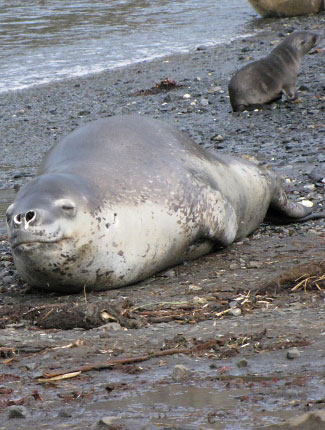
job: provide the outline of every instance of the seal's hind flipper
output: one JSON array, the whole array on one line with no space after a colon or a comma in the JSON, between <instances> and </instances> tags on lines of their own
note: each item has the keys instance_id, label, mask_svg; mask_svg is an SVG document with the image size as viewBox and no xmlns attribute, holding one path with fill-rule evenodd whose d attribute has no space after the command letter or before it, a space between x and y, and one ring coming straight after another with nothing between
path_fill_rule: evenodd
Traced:
<instances>
[{"instance_id":1,"label":"seal's hind flipper","mask_svg":"<svg viewBox=\"0 0 325 430\"><path fill-rule=\"evenodd\" d=\"M265 220L271 222L275 224L282 224L299 223L314 219L325 218L325 212L313 213L311 208L307 207L302 204L297 202L293 202L289 200L284 190L279 186L278 190L273 197L268 211L266 215Z\"/></svg>"},{"instance_id":2,"label":"seal's hind flipper","mask_svg":"<svg viewBox=\"0 0 325 430\"><path fill-rule=\"evenodd\" d=\"M296 223L302 223L310 220L319 219L325 218L325 211L320 212L316 213L312 213L312 212L305 216L300 218L287 216L283 213L280 213L273 210L269 210L265 218L265 221L273 224L282 225Z\"/></svg>"}]
</instances>

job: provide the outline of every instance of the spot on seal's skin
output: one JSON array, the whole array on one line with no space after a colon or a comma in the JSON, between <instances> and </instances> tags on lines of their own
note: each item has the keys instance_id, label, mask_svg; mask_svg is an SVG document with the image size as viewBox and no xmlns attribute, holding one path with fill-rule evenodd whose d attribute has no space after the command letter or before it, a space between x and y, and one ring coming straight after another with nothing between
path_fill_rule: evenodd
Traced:
<instances>
[{"instance_id":1,"label":"spot on seal's skin","mask_svg":"<svg viewBox=\"0 0 325 430\"><path fill-rule=\"evenodd\" d=\"M321 38L317 33L306 31L293 32L288 36L267 56L259 60L248 64L239 70L231 79L228 88L230 101L233 111L252 110L266 104L278 99L284 94L289 101L296 100L296 81L301 61L304 55L317 45Z\"/></svg>"},{"instance_id":2,"label":"spot on seal's skin","mask_svg":"<svg viewBox=\"0 0 325 430\"><path fill-rule=\"evenodd\" d=\"M258 165L257 161L211 153L198 146L186 135L160 121L138 116L117 116L96 121L78 129L54 146L45 159L36 178L20 189L13 204L7 210L8 233L17 270L26 281L35 287L68 293L86 290L102 290L125 286L139 281L187 259L196 258L209 252L217 246L226 246L254 231L267 215L286 222L305 220L325 214L310 215L310 209L288 200L275 174L265 166Z\"/></svg>"}]
</instances>

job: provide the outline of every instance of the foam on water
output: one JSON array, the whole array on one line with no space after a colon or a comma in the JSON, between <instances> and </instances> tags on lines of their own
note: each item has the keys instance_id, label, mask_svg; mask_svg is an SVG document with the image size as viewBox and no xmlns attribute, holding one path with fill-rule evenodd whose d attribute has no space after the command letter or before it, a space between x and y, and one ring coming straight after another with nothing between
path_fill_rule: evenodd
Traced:
<instances>
[{"instance_id":1,"label":"foam on water","mask_svg":"<svg viewBox=\"0 0 325 430\"><path fill-rule=\"evenodd\" d=\"M190 51L199 45L213 45L225 42L244 35L247 31L244 26L254 14L247 3L240 0L208 0L203 3L192 0L175 1L157 0L150 2L135 2L131 0L115 0L108 2L101 0L89 3L85 0L77 0L72 4L65 0L54 0L49 4L34 1L28 5L22 0L16 0L6 4L0 17L0 92L24 88L57 80L94 73L172 54Z\"/></svg>"}]
</instances>

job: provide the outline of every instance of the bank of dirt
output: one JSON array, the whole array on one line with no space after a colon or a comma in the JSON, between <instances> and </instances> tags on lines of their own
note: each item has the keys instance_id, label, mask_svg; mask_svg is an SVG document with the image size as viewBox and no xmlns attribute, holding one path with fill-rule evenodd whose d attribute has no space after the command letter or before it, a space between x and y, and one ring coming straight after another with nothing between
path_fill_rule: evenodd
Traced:
<instances>
[{"instance_id":1,"label":"bank of dirt","mask_svg":"<svg viewBox=\"0 0 325 430\"><path fill-rule=\"evenodd\" d=\"M230 247L176 267L134 286L105 292L62 296L33 290L21 280L15 270L2 222L0 251L0 429L10 429L55 428L88 429L104 416L117 417L110 428L155 429L248 429L262 427L305 412L325 408L324 364L325 360L324 304L325 272L324 219L300 224L281 226L262 225L253 235ZM138 113L153 116L173 124L190 135L198 143L214 151L254 155L267 162L283 177L286 190L292 199L312 201L316 211L323 208L324 191L325 127L324 119L325 99L324 50L320 49L304 58L298 79L299 99L296 103L278 102L261 111L232 114L227 94L227 85L232 73L241 66L268 53L287 32L305 29L324 31L325 15L279 20L254 20L248 26L247 31L259 30L258 35L211 48L202 47L194 52L87 77L0 95L2 165L0 171L1 211L12 198L16 189L34 175L44 153L54 143L79 125L98 118L116 114ZM68 374L73 377L56 381L50 378ZM17 413L25 418L10 418Z\"/></svg>"}]
</instances>

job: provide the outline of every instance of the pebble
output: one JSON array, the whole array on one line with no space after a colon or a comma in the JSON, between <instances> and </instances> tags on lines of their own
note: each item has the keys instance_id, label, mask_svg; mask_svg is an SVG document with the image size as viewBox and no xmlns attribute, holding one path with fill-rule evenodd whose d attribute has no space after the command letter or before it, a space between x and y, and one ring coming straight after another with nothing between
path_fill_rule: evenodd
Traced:
<instances>
[{"instance_id":1,"label":"pebble","mask_svg":"<svg viewBox=\"0 0 325 430\"><path fill-rule=\"evenodd\" d=\"M172 374L172 379L177 382L178 381L180 381L186 378L190 375L190 370L186 367L184 365L178 364L180 365L175 365Z\"/></svg>"},{"instance_id":2,"label":"pebble","mask_svg":"<svg viewBox=\"0 0 325 430\"><path fill-rule=\"evenodd\" d=\"M117 323L112 322L108 323L99 327L102 329L113 331L121 330L122 328L120 324L118 323Z\"/></svg>"},{"instance_id":3,"label":"pebble","mask_svg":"<svg viewBox=\"0 0 325 430\"><path fill-rule=\"evenodd\" d=\"M294 359L300 357L301 355L300 350L299 352L298 348L292 348L288 350L286 355L287 359Z\"/></svg>"},{"instance_id":4,"label":"pebble","mask_svg":"<svg viewBox=\"0 0 325 430\"><path fill-rule=\"evenodd\" d=\"M193 298L193 303L196 304L205 304L207 303L207 299L206 299L203 297L196 296L194 297Z\"/></svg>"},{"instance_id":5,"label":"pebble","mask_svg":"<svg viewBox=\"0 0 325 430\"><path fill-rule=\"evenodd\" d=\"M325 409L321 410L317 410L312 412L308 412L302 415L299 415L295 417L281 423L265 427L265 430L310 430L317 429L321 430L325 428Z\"/></svg>"},{"instance_id":6,"label":"pebble","mask_svg":"<svg viewBox=\"0 0 325 430\"><path fill-rule=\"evenodd\" d=\"M102 418L96 423L91 426L91 430L113 430L117 429L121 430L124 428L125 430L125 426L122 425L120 419L116 417L112 417L108 416Z\"/></svg>"},{"instance_id":7,"label":"pebble","mask_svg":"<svg viewBox=\"0 0 325 430\"><path fill-rule=\"evenodd\" d=\"M233 308L237 307L238 303L237 301L232 301L229 303L229 307L232 308Z\"/></svg>"},{"instance_id":8,"label":"pebble","mask_svg":"<svg viewBox=\"0 0 325 430\"><path fill-rule=\"evenodd\" d=\"M201 291L202 289L203 288L196 285L190 285L189 287L189 291Z\"/></svg>"},{"instance_id":9,"label":"pebble","mask_svg":"<svg viewBox=\"0 0 325 430\"><path fill-rule=\"evenodd\" d=\"M219 134L219 135L216 136L214 140L219 141L220 141L220 142L224 140L224 137L223 136Z\"/></svg>"},{"instance_id":10,"label":"pebble","mask_svg":"<svg viewBox=\"0 0 325 430\"><path fill-rule=\"evenodd\" d=\"M69 409L63 409L58 412L58 417L65 418L71 418L73 415L73 409L71 408L67 408Z\"/></svg>"},{"instance_id":11,"label":"pebble","mask_svg":"<svg viewBox=\"0 0 325 430\"><path fill-rule=\"evenodd\" d=\"M313 202L312 202L309 200L302 200L300 203L306 207L313 207Z\"/></svg>"},{"instance_id":12,"label":"pebble","mask_svg":"<svg viewBox=\"0 0 325 430\"><path fill-rule=\"evenodd\" d=\"M243 359L238 362L237 363L237 367L242 368L242 367L246 367L248 366L248 362L244 359Z\"/></svg>"},{"instance_id":13,"label":"pebble","mask_svg":"<svg viewBox=\"0 0 325 430\"><path fill-rule=\"evenodd\" d=\"M200 105L207 106L209 105L209 100L204 98L201 98L200 102L202 104Z\"/></svg>"},{"instance_id":14,"label":"pebble","mask_svg":"<svg viewBox=\"0 0 325 430\"><path fill-rule=\"evenodd\" d=\"M250 268L259 268L263 266L263 263L261 262L256 261L252 260L253 261L248 262L247 267Z\"/></svg>"},{"instance_id":15,"label":"pebble","mask_svg":"<svg viewBox=\"0 0 325 430\"><path fill-rule=\"evenodd\" d=\"M212 94L210 93L220 92L222 91L222 87L220 86L212 86L211 89L208 90L208 93Z\"/></svg>"},{"instance_id":16,"label":"pebble","mask_svg":"<svg viewBox=\"0 0 325 430\"><path fill-rule=\"evenodd\" d=\"M190 99L191 97L191 95L187 93L188 94L184 94L183 96L183 99Z\"/></svg>"},{"instance_id":17,"label":"pebble","mask_svg":"<svg viewBox=\"0 0 325 430\"><path fill-rule=\"evenodd\" d=\"M166 270L168 271L164 272L163 276L164 274L164 277L175 277L176 275L176 273L174 269L169 269L171 270Z\"/></svg>"},{"instance_id":18,"label":"pebble","mask_svg":"<svg viewBox=\"0 0 325 430\"><path fill-rule=\"evenodd\" d=\"M27 416L27 409L23 406L11 406L8 411L8 417L9 419L22 418L26 418Z\"/></svg>"},{"instance_id":19,"label":"pebble","mask_svg":"<svg viewBox=\"0 0 325 430\"><path fill-rule=\"evenodd\" d=\"M25 365L25 366L27 370L31 370L31 371L35 370L36 366L37 366L35 362L31 363L29 363Z\"/></svg>"},{"instance_id":20,"label":"pebble","mask_svg":"<svg viewBox=\"0 0 325 430\"><path fill-rule=\"evenodd\" d=\"M10 276L7 276L3 277L2 281L4 285L9 285L12 281L12 277Z\"/></svg>"},{"instance_id":21,"label":"pebble","mask_svg":"<svg viewBox=\"0 0 325 430\"><path fill-rule=\"evenodd\" d=\"M305 186L304 184L304 189L311 190L315 190L316 186L315 188L315 184L306 184Z\"/></svg>"},{"instance_id":22,"label":"pebble","mask_svg":"<svg viewBox=\"0 0 325 430\"><path fill-rule=\"evenodd\" d=\"M229 312L230 315L236 316L240 316L242 313L241 309L237 308L232 308Z\"/></svg>"}]
</instances>

